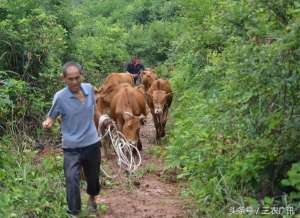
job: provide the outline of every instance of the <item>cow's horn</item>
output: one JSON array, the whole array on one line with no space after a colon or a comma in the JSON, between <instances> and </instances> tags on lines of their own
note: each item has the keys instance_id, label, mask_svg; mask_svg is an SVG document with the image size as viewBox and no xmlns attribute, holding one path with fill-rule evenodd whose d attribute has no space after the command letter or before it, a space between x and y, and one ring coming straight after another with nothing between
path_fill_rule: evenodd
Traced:
<instances>
[{"instance_id":1,"label":"cow's horn","mask_svg":"<svg viewBox=\"0 0 300 218\"><path fill-rule=\"evenodd\" d=\"M126 112L128 111L124 112L124 114L126 114L132 117L135 116L130 112Z\"/></svg>"}]
</instances>

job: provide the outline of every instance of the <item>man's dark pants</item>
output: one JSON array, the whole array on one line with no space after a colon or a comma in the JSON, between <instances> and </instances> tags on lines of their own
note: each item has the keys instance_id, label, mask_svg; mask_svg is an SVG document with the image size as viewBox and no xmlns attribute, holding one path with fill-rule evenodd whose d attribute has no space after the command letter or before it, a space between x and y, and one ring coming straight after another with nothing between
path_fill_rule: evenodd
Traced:
<instances>
[{"instance_id":1,"label":"man's dark pants","mask_svg":"<svg viewBox=\"0 0 300 218\"><path fill-rule=\"evenodd\" d=\"M87 183L87 193L93 196L98 195L100 190L99 177L101 156L100 149L100 142L98 142L89 146L81 148L69 149L64 149L64 171L66 182L66 190L68 207L71 214L75 215L79 214L81 208L80 185L80 176L81 166L83 169L84 173Z\"/></svg>"}]
</instances>

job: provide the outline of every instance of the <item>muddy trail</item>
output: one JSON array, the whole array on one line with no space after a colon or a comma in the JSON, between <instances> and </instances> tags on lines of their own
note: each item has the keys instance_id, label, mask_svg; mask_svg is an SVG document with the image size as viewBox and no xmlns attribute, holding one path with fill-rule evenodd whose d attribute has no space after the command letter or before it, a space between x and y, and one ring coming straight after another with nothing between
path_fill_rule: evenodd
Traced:
<instances>
[{"instance_id":1,"label":"muddy trail","mask_svg":"<svg viewBox=\"0 0 300 218\"><path fill-rule=\"evenodd\" d=\"M161 217L174 218L189 217L186 200L183 200L180 196L181 185L176 182L176 175L171 172L166 172L164 168L163 158L162 156L165 150L163 145L155 145L155 130L151 114L149 113L146 124L141 129L140 134L143 145L143 150L141 154L143 159L142 164L134 174L130 176L123 172L117 178L113 179L102 177L102 189L100 195L97 200L99 211L97 217L108 218L157 218ZM105 168L117 171L116 160L113 158L113 162L107 161L104 157L102 162Z\"/></svg>"}]
</instances>

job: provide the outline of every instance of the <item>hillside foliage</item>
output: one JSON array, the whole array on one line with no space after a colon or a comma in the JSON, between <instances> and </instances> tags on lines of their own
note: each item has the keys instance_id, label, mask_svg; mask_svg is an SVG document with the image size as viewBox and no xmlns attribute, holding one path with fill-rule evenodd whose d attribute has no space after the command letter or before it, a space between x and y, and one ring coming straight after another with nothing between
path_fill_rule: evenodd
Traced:
<instances>
[{"instance_id":1,"label":"hillside foliage","mask_svg":"<svg viewBox=\"0 0 300 218\"><path fill-rule=\"evenodd\" d=\"M60 80L61 65L70 60L78 61L84 66L86 80L97 87L103 78L111 72L124 71L124 66L132 56L140 56L147 67L154 67L159 75L172 81L175 98L172 107L168 125L166 144L167 150L167 167L178 170L177 180L188 181L183 193L196 201L196 216L226 217L232 207L253 207L292 206L296 213L300 213L300 78L300 3L296 0L142 0L87 0L83 1L75 0L0 0L0 213L1 217L66 217L63 181L62 163L59 157L49 157L41 161L35 160L35 146L44 143L54 144L58 133L58 127L48 133L41 129L41 123L51 104L53 94L64 85Z\"/></svg>"}]
</instances>

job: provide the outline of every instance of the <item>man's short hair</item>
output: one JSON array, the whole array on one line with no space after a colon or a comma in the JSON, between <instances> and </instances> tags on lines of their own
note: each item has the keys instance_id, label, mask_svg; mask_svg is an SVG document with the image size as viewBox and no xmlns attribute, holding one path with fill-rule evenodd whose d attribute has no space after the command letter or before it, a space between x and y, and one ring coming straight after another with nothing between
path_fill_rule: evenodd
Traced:
<instances>
[{"instance_id":1,"label":"man's short hair","mask_svg":"<svg viewBox=\"0 0 300 218\"><path fill-rule=\"evenodd\" d=\"M78 63L72 61L68 61L70 62L66 62L63 66L62 69L63 73L63 76L66 77L67 73L67 71L68 67L73 66L74 66L78 69L80 74L83 74L83 67Z\"/></svg>"}]
</instances>

